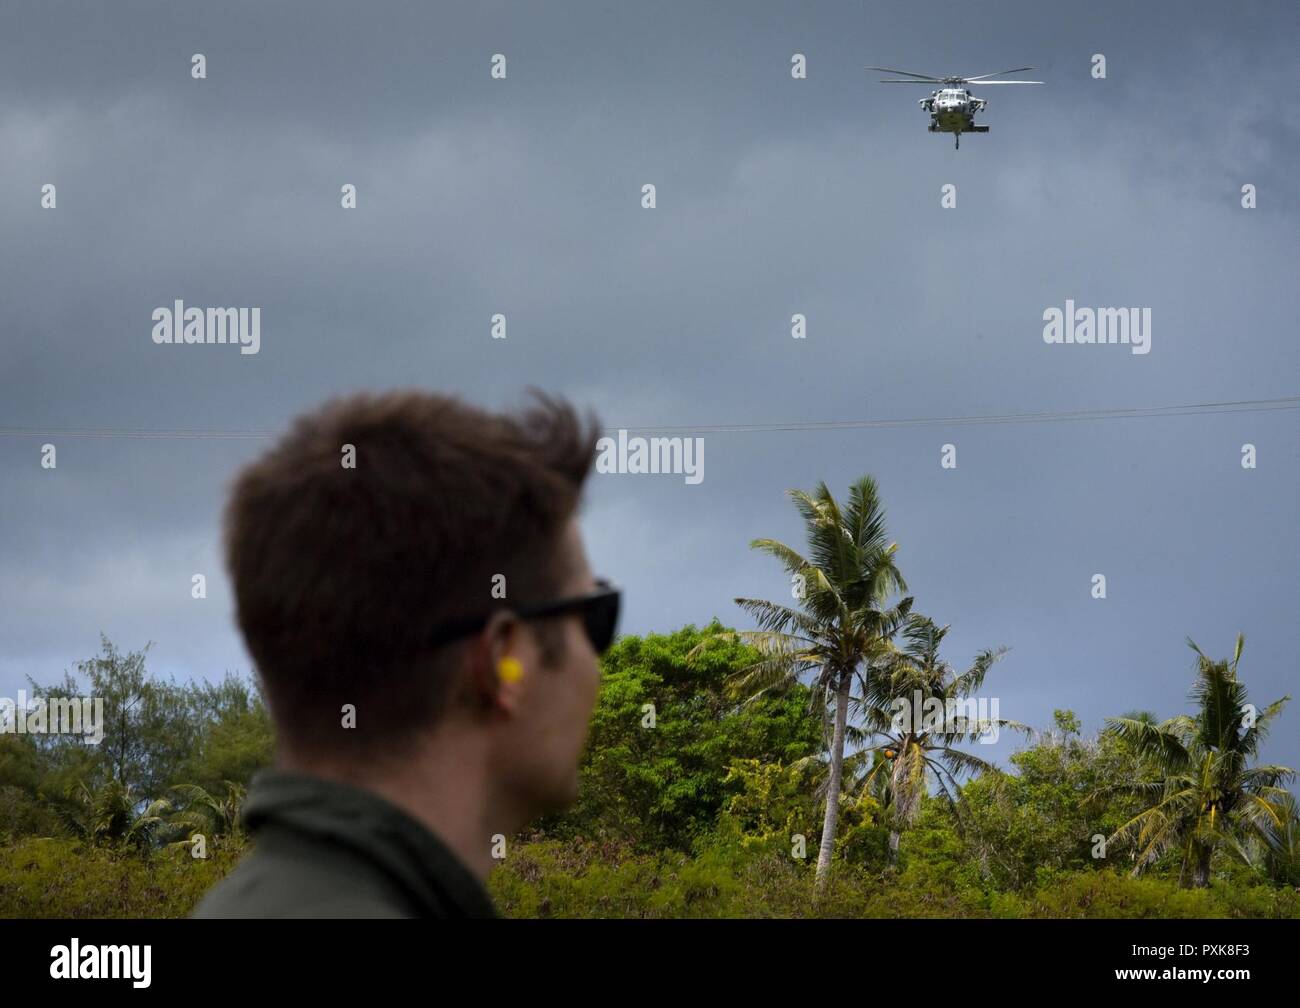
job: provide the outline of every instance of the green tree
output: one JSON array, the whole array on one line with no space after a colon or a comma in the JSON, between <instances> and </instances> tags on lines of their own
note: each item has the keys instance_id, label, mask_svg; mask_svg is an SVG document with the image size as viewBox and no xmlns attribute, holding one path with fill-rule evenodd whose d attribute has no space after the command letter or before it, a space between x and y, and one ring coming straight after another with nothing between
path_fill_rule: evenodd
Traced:
<instances>
[{"instance_id":1,"label":"green tree","mask_svg":"<svg viewBox=\"0 0 1300 1008\"><path fill-rule=\"evenodd\" d=\"M103 738L97 745L78 733L0 734L0 838L74 836L100 843L145 849L168 843L186 828L186 816L208 816L199 794L209 795L212 805L238 806L232 787L241 793L255 771L271 763L274 737L267 708L255 684L229 672L221 681L178 684L156 678L147 669L148 646L125 654L101 635L101 654L76 664L76 672L47 687L30 680L34 703L86 697L103 701ZM206 820L206 834L226 833ZM26 716L26 712L5 712L2 717Z\"/></svg>"},{"instance_id":2,"label":"green tree","mask_svg":"<svg viewBox=\"0 0 1300 1008\"><path fill-rule=\"evenodd\" d=\"M721 840L734 839L744 851L762 850L784 858L791 858L796 836L815 837L820 802L816 798L823 795L828 768L825 760L812 756L790 763L763 763L753 759L734 760L727 781L739 783L741 790L728 802L718 833ZM864 794L842 800L835 854L841 860L861 864L872 860L876 848L884 849L879 824L880 805L874 797ZM846 774L853 757L846 757Z\"/></svg>"},{"instance_id":3,"label":"green tree","mask_svg":"<svg viewBox=\"0 0 1300 1008\"><path fill-rule=\"evenodd\" d=\"M1275 882L1300 889L1300 808L1294 796L1289 794L1279 802L1282 822L1269 824L1264 834L1264 865L1269 878Z\"/></svg>"},{"instance_id":4,"label":"green tree","mask_svg":"<svg viewBox=\"0 0 1300 1008\"><path fill-rule=\"evenodd\" d=\"M200 725L192 750L171 777L170 783L196 786L214 794L225 793L229 781L247 785L254 773L272 763L274 747L274 733L268 709L256 686L235 675L227 674L223 680L215 684L207 683L191 686L191 704Z\"/></svg>"},{"instance_id":5,"label":"green tree","mask_svg":"<svg viewBox=\"0 0 1300 1008\"><path fill-rule=\"evenodd\" d=\"M760 650L762 658L737 677L737 693L752 698L810 677L812 708L824 726L829 719L829 738L824 741L830 763L816 872L819 892L825 885L833 852L841 794L850 697L855 679L863 687L873 664L887 655L889 641L911 609L910 596L891 606L886 602L907 588L894 560L897 544L887 540L884 511L875 481L866 475L851 485L847 507L842 509L823 481L812 494L797 490L788 491L806 526L807 557L776 539L755 539L750 546L776 557L792 577L797 608L759 599L739 598L735 602L756 619L760 629L741 632L738 638Z\"/></svg>"},{"instance_id":6,"label":"green tree","mask_svg":"<svg viewBox=\"0 0 1300 1008\"><path fill-rule=\"evenodd\" d=\"M1005 728L1027 730L1024 725L1004 719L979 717L973 694L980 689L991 666L1007 651L1003 648L979 652L970 668L959 674L938 653L949 629L920 614L911 614L903 630L903 647L894 648L886 664L866 680L866 695L858 700L867 729L881 739L872 749L885 758L874 762L859 786L869 790L880 776L887 776L891 858L896 860L901 832L912 825L932 782L957 815L961 794L959 774L997 771L989 762L953 746Z\"/></svg>"},{"instance_id":7,"label":"green tree","mask_svg":"<svg viewBox=\"0 0 1300 1008\"><path fill-rule=\"evenodd\" d=\"M764 763L756 759L733 760L726 782L740 784L740 791L729 800L724 815L736 825L742 848L772 848L788 853L795 835L815 836L817 810L813 795L818 766L808 758L790 763Z\"/></svg>"},{"instance_id":8,"label":"green tree","mask_svg":"<svg viewBox=\"0 0 1300 1008\"><path fill-rule=\"evenodd\" d=\"M1176 717L1158 724L1124 717L1108 719L1106 727L1159 767L1159 779L1127 785L1127 790L1143 798L1146 807L1116 830L1110 840L1134 844L1138 850L1134 875L1168 851L1180 851L1180 883L1197 888L1208 886L1213 855L1220 849L1250 862L1247 840L1267 842L1271 831L1282 828L1290 812L1290 794L1280 785L1295 774L1291 768L1274 765L1251 765L1271 722L1290 698L1285 696L1258 712L1249 702L1246 688L1236 674L1245 639L1239 634L1232 660L1212 661L1191 640L1187 642L1197 654L1196 676L1191 696L1198 708L1196 715Z\"/></svg>"},{"instance_id":9,"label":"green tree","mask_svg":"<svg viewBox=\"0 0 1300 1008\"><path fill-rule=\"evenodd\" d=\"M124 654L106 637L101 635L101 656L77 663L77 675L66 674L62 683L44 687L32 681L33 694L43 699L87 696L103 700L104 738L98 745L90 745L81 737L51 734L37 740L50 762L46 792L67 793L83 781L94 792L111 780L133 795L154 796L162 794L195 748L202 724L194 709L191 689L151 677L145 666L150 643L140 650Z\"/></svg>"},{"instance_id":10,"label":"green tree","mask_svg":"<svg viewBox=\"0 0 1300 1008\"><path fill-rule=\"evenodd\" d=\"M744 708L727 688L731 677L759 657L754 650L724 636L729 632L716 621L702 630L689 626L668 635L624 636L603 656L600 692L581 766L577 804L565 815L542 820L537 827L549 835L586 838L644 850L667 848L688 851L698 836L712 830L725 801L740 789L726 779L732 760L750 758L765 762L794 761L816 751L820 734L806 716L807 690L797 686Z\"/></svg>"},{"instance_id":11,"label":"green tree","mask_svg":"<svg viewBox=\"0 0 1300 1008\"><path fill-rule=\"evenodd\" d=\"M978 775L962 787L967 840L984 876L1000 888L1016 891L1036 885L1046 885L1065 872L1096 869L1109 863L1096 839L1104 839L1139 810L1137 802L1121 790L1124 785L1153 776L1149 768L1133 749L1111 733L1085 738L1080 735L1081 724L1072 711L1055 711L1056 730L1040 733L1032 744L1009 757L1015 773Z\"/></svg>"},{"instance_id":12,"label":"green tree","mask_svg":"<svg viewBox=\"0 0 1300 1008\"><path fill-rule=\"evenodd\" d=\"M75 834L91 843L131 849L143 854L165 840L172 827L168 819L173 810L171 803L163 798L149 800L140 798L130 787L110 778L94 791L83 782L74 787L68 796L74 800L69 820Z\"/></svg>"},{"instance_id":13,"label":"green tree","mask_svg":"<svg viewBox=\"0 0 1300 1008\"><path fill-rule=\"evenodd\" d=\"M171 789L177 797L170 803L174 811L168 822L184 834L183 843L188 843L196 832L208 837L228 837L241 845L245 838L240 814L246 795L246 788L236 781L224 781L224 791L214 794L197 785L177 785Z\"/></svg>"}]
</instances>

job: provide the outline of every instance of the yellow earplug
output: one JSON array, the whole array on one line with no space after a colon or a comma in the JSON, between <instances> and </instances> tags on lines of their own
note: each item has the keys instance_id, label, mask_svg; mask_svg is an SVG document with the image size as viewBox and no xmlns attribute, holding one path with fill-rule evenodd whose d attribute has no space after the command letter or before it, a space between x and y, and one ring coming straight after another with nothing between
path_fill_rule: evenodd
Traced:
<instances>
[{"instance_id":1,"label":"yellow earplug","mask_svg":"<svg viewBox=\"0 0 1300 1008\"><path fill-rule=\"evenodd\" d=\"M498 662L498 671L499 677L503 682L512 683L519 681L525 673L522 664L518 659L511 656L505 656Z\"/></svg>"}]
</instances>

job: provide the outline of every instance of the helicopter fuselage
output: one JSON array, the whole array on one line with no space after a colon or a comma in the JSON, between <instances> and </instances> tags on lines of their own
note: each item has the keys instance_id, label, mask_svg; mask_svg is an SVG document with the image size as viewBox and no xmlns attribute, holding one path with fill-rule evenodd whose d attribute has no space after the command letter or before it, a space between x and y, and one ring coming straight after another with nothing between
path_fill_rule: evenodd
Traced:
<instances>
[{"instance_id":1,"label":"helicopter fuselage","mask_svg":"<svg viewBox=\"0 0 1300 1008\"><path fill-rule=\"evenodd\" d=\"M957 134L964 132L985 132L988 128L978 129L974 123L974 116L986 106L987 102L972 95L964 89L948 88L931 93L931 97L922 100L918 103L931 115L931 132L949 132Z\"/></svg>"}]
</instances>

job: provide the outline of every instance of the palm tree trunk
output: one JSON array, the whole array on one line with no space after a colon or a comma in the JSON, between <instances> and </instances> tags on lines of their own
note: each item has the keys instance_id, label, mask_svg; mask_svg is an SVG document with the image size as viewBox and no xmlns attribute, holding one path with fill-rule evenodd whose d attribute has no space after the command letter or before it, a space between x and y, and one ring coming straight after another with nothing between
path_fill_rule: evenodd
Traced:
<instances>
[{"instance_id":1,"label":"palm tree trunk","mask_svg":"<svg viewBox=\"0 0 1300 1008\"><path fill-rule=\"evenodd\" d=\"M899 830L895 828L891 828L889 835L889 862L894 865L897 861L900 842L900 834Z\"/></svg>"},{"instance_id":2,"label":"palm tree trunk","mask_svg":"<svg viewBox=\"0 0 1300 1008\"><path fill-rule=\"evenodd\" d=\"M1193 859L1192 888L1204 888L1208 887L1210 875L1210 866L1213 849L1208 846L1197 847L1193 854Z\"/></svg>"},{"instance_id":3,"label":"palm tree trunk","mask_svg":"<svg viewBox=\"0 0 1300 1008\"><path fill-rule=\"evenodd\" d=\"M851 678L848 673L841 673L836 699L836 708L831 749L830 776L827 791L825 813L816 869L816 888L819 893L827 881L837 825L839 800L840 796L849 694Z\"/></svg>"}]
</instances>

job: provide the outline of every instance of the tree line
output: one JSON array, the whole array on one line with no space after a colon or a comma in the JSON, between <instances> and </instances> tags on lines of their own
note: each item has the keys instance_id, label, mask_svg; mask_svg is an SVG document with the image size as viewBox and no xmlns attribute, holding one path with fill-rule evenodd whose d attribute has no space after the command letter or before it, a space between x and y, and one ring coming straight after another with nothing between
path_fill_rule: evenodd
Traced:
<instances>
[{"instance_id":1,"label":"tree line","mask_svg":"<svg viewBox=\"0 0 1300 1008\"><path fill-rule=\"evenodd\" d=\"M807 532L801 551L767 538L752 544L781 563L792 582L789 603L737 598L757 626L739 631L718 623L620 639L602 659L602 682L573 809L541 820L513 841L490 886L505 911L521 916L830 915L1300 915L1300 828L1289 768L1259 762L1260 745L1289 698L1254 706L1239 674L1244 641L1226 659L1212 659L1193 644L1187 711L1162 720L1150 712L1119 713L1090 735L1068 709L1037 729L974 706L1005 648L992 646L956 667L941 653L949 628L914 610L875 483L863 477L840 506L826 486L790 493ZM218 682L176 684L148 674L145 648L124 654L105 637L100 652L56 684L31 684L35 697L103 696L107 730L98 747L69 736L0 734L0 915L142 915L184 912L247 847L238 812L252 774L272 761L271 721L255 682L230 673ZM971 750L981 736L1003 729L1023 734L1024 743L1003 769ZM982 712L953 722L899 716L920 707Z\"/></svg>"}]
</instances>

